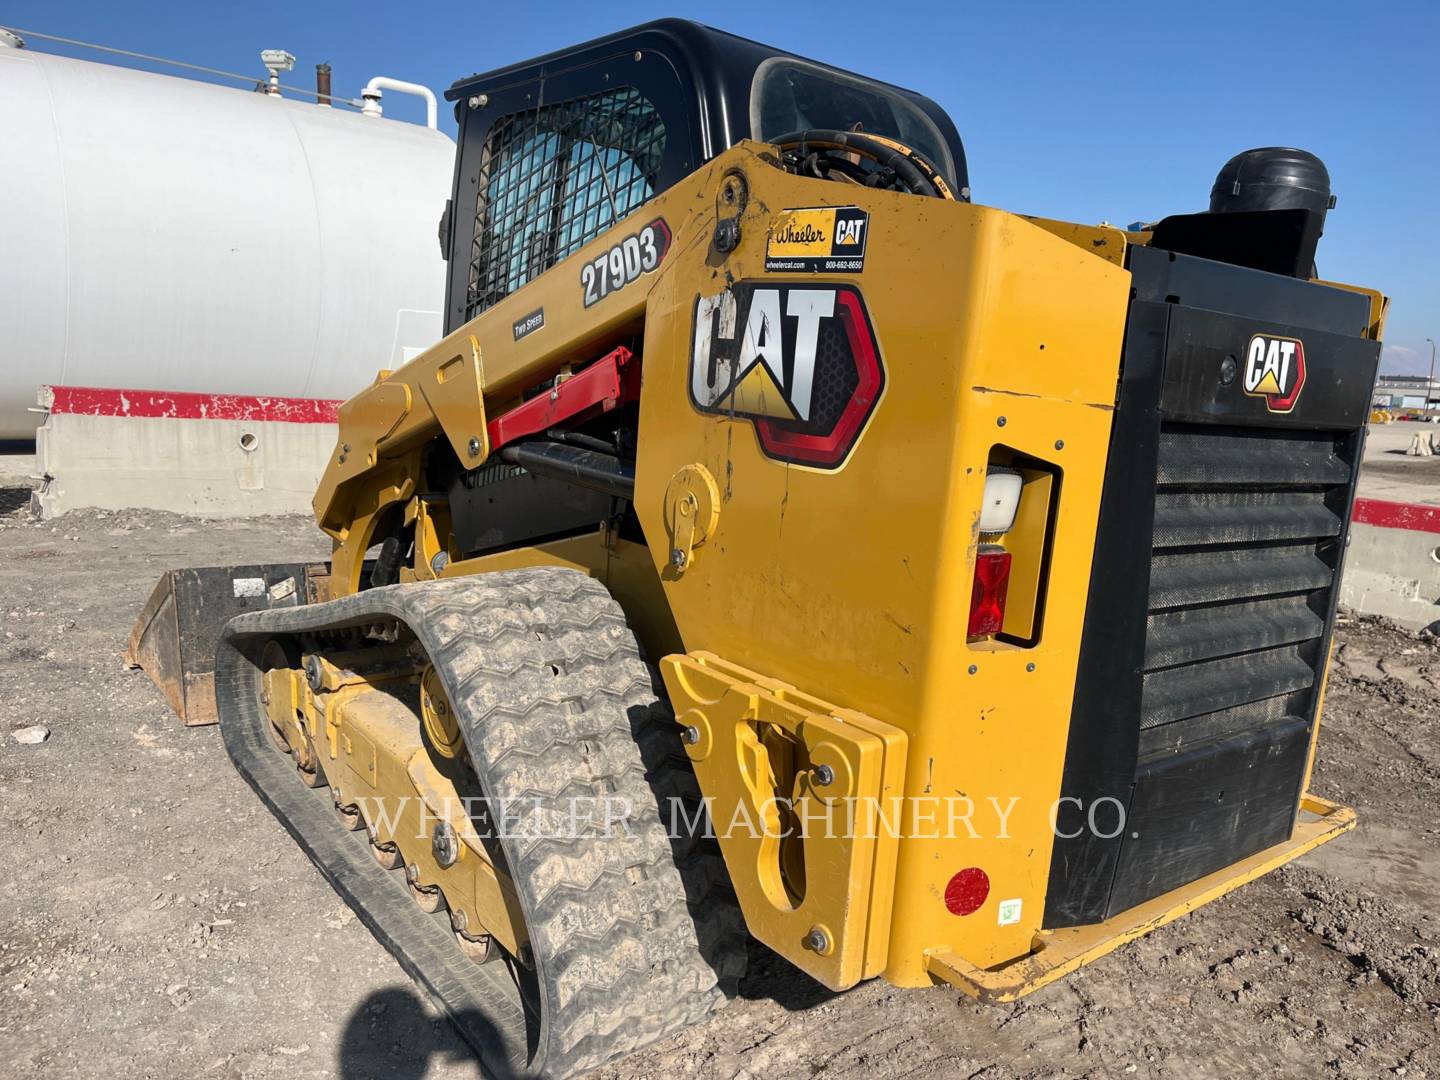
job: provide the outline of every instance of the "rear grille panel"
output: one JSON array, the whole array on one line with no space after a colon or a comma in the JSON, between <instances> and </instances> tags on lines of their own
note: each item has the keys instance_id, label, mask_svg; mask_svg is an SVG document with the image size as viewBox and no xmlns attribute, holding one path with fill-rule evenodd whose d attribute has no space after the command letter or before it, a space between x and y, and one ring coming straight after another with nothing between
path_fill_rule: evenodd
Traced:
<instances>
[{"instance_id":1,"label":"rear grille panel","mask_svg":"<svg viewBox=\"0 0 1440 1080\"><path fill-rule=\"evenodd\" d=\"M1368 337L1370 303L1359 293L1138 246L1127 251L1132 291L1070 722L1044 922L1049 929L1095 923L1262 850L1291 834L1311 745L1358 459L1380 345ZM1273 400L1247 393L1237 375L1255 334L1302 341L1304 385L1279 412ZM1126 807L1125 827L1109 837L1087 829L1085 811L1104 798Z\"/></svg>"},{"instance_id":2,"label":"rear grille panel","mask_svg":"<svg viewBox=\"0 0 1440 1080\"><path fill-rule=\"evenodd\" d=\"M1181 728L1144 741L1164 753L1193 741L1183 727L1211 732L1208 714L1282 698L1304 709L1324 664L1317 648L1331 604L1342 522L1351 476L1343 437L1282 433L1267 430L1162 422L1159 434L1149 596L1142 685L1141 731L1174 724Z\"/></svg>"}]
</instances>

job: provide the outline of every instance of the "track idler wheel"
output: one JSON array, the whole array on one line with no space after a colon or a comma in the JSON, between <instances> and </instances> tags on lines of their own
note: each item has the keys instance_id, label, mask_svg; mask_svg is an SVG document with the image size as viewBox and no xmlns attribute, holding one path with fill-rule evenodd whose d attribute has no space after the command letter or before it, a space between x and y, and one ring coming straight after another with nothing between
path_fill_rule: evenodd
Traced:
<instances>
[{"instance_id":1,"label":"track idler wheel","mask_svg":"<svg viewBox=\"0 0 1440 1080\"><path fill-rule=\"evenodd\" d=\"M463 757L465 749L463 739L453 710L445 694L439 675L432 665L426 667L421 680L421 715L424 731L431 747L441 756L448 759Z\"/></svg>"}]
</instances>

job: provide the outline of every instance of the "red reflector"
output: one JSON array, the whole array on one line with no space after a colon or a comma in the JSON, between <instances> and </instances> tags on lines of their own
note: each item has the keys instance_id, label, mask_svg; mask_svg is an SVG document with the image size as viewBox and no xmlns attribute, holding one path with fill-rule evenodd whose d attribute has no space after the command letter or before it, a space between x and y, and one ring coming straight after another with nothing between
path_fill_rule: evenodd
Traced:
<instances>
[{"instance_id":1,"label":"red reflector","mask_svg":"<svg viewBox=\"0 0 1440 1080\"><path fill-rule=\"evenodd\" d=\"M1011 565L1011 554L999 546L987 545L980 549L976 562L967 636L991 635L1000 632L1004 621L1006 597Z\"/></svg>"},{"instance_id":2,"label":"red reflector","mask_svg":"<svg viewBox=\"0 0 1440 1080\"><path fill-rule=\"evenodd\" d=\"M954 915L963 916L973 913L981 908L988 897L990 882L987 874L981 868L973 867L962 870L954 875L947 885L944 898L947 909Z\"/></svg>"}]
</instances>

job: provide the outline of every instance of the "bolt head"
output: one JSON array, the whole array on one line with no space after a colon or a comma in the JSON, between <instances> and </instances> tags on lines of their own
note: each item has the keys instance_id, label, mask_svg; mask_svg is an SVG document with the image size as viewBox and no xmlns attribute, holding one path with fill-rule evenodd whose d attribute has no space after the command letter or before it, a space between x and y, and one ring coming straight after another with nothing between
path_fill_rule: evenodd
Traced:
<instances>
[{"instance_id":1,"label":"bolt head","mask_svg":"<svg viewBox=\"0 0 1440 1080\"><path fill-rule=\"evenodd\" d=\"M700 731L696 726L690 725L685 727L682 733L682 738L685 743L689 745L694 745L698 743L700 739Z\"/></svg>"},{"instance_id":2,"label":"bolt head","mask_svg":"<svg viewBox=\"0 0 1440 1080\"><path fill-rule=\"evenodd\" d=\"M821 764L814 771L814 775L815 783L819 786L828 786L834 782L835 776L833 768L827 764Z\"/></svg>"},{"instance_id":3,"label":"bolt head","mask_svg":"<svg viewBox=\"0 0 1440 1080\"><path fill-rule=\"evenodd\" d=\"M458 860L460 853L458 838L449 823L442 821L437 824L432 835L432 851L438 864L443 868L447 868L453 865Z\"/></svg>"},{"instance_id":4,"label":"bolt head","mask_svg":"<svg viewBox=\"0 0 1440 1080\"><path fill-rule=\"evenodd\" d=\"M1065 444L1063 439L1057 439L1054 444L1055 450L1063 450Z\"/></svg>"},{"instance_id":5,"label":"bolt head","mask_svg":"<svg viewBox=\"0 0 1440 1080\"><path fill-rule=\"evenodd\" d=\"M320 659L313 654L305 658L304 667L307 683L312 691L319 692L324 686L324 671Z\"/></svg>"},{"instance_id":6,"label":"bolt head","mask_svg":"<svg viewBox=\"0 0 1440 1080\"><path fill-rule=\"evenodd\" d=\"M968 668L968 674L972 675L976 674L978 670L978 666L974 664L970 664Z\"/></svg>"},{"instance_id":7,"label":"bolt head","mask_svg":"<svg viewBox=\"0 0 1440 1080\"><path fill-rule=\"evenodd\" d=\"M468 443L468 452L470 457L479 457L481 450L481 443L478 437L472 437Z\"/></svg>"},{"instance_id":8,"label":"bolt head","mask_svg":"<svg viewBox=\"0 0 1440 1080\"><path fill-rule=\"evenodd\" d=\"M678 548L671 550L670 563L673 568L677 570L683 570L688 562L688 557L684 551Z\"/></svg>"},{"instance_id":9,"label":"bolt head","mask_svg":"<svg viewBox=\"0 0 1440 1080\"><path fill-rule=\"evenodd\" d=\"M821 954L829 948L829 939L825 932L819 927L813 927L807 935L804 943L805 947Z\"/></svg>"},{"instance_id":10,"label":"bolt head","mask_svg":"<svg viewBox=\"0 0 1440 1080\"><path fill-rule=\"evenodd\" d=\"M739 245L741 238L739 222L734 219L726 219L716 223L713 239L714 247L722 253L728 253L735 250Z\"/></svg>"},{"instance_id":11,"label":"bolt head","mask_svg":"<svg viewBox=\"0 0 1440 1080\"><path fill-rule=\"evenodd\" d=\"M1034 662L1029 662L1026 666L1026 672L1032 672L1035 670L1036 666Z\"/></svg>"},{"instance_id":12,"label":"bolt head","mask_svg":"<svg viewBox=\"0 0 1440 1080\"><path fill-rule=\"evenodd\" d=\"M1000 416L997 420L997 426L1002 427L1006 426L1007 420L1006 416Z\"/></svg>"}]
</instances>

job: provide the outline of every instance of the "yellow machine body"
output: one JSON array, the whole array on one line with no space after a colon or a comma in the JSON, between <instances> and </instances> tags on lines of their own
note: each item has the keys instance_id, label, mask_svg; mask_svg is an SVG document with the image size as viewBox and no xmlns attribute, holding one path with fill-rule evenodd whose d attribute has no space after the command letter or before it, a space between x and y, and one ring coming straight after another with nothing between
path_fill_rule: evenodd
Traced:
<instances>
[{"instance_id":1,"label":"yellow machine body","mask_svg":"<svg viewBox=\"0 0 1440 1080\"><path fill-rule=\"evenodd\" d=\"M1277 849L1082 933L1041 929L1131 285L1123 253L1145 235L1022 217L984 206L802 179L777 168L770 147L745 142L721 154L606 233L344 405L337 448L314 502L319 522L335 541L331 596L355 593L378 521L398 507L416 528L413 560L401 581L539 565L579 567L607 584L661 670L751 934L829 986L840 989L875 975L906 987L947 979L985 997L1015 996L1350 827L1350 812L1307 801L1320 816ZM634 506L647 541L643 547L608 530L469 559L453 543L446 506L422 492L422 449L438 437L471 469L491 455L487 422L518 404L529 389L632 338L644 339ZM774 405L761 384L745 409L701 410L692 393L699 321L736 287L775 282L836 285L860 294L883 369L883 387L843 459L822 469L766 454L753 416ZM1022 473L1025 510L1001 542L1013 558L1004 638L967 634L975 572L987 471L998 463ZM859 272L802 275L766 270L768 242L797 209L856 206L868 216L868 240ZM674 236L658 269L586 307L577 270L637 224L659 218ZM990 889L979 909L957 916L946 898L953 878L970 867L983 871ZM503 907L504 888L478 872L470 889L476 917ZM519 337L511 327L542 308L545 332ZM738 227L738 244L723 252L713 240L722 222ZM832 826L857 808L862 828ZM363 753L385 754L384 740L370 739ZM410 768L391 770L401 790Z\"/></svg>"}]
</instances>

